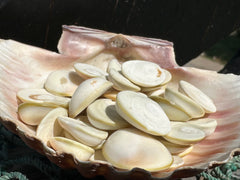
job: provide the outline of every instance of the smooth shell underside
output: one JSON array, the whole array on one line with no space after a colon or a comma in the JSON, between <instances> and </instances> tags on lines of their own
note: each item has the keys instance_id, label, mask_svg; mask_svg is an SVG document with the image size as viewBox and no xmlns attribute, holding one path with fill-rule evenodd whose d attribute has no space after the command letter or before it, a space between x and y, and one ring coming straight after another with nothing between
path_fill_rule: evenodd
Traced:
<instances>
[{"instance_id":1,"label":"smooth shell underside","mask_svg":"<svg viewBox=\"0 0 240 180\"><path fill-rule=\"evenodd\" d=\"M104 175L107 179L128 178L140 177L144 179L149 179L152 177L161 177L165 176L178 177L190 176L208 167L209 163L213 161L223 161L227 159L231 151L240 146L240 77L232 74L219 74L215 72L192 68L180 67L176 64L173 49L172 43L162 40L116 34L82 27L70 26L63 26L64 31L58 45L59 50L61 54L30 46L11 40L0 40L0 110L1 122L10 130L20 136L27 145L46 156L52 161L63 168L77 168L82 175L88 177L93 177L97 175ZM108 61L97 61L93 57L101 53L113 53L115 57L123 61L130 59L138 59L152 61L157 63L163 68L167 69L172 75L172 79L168 86L178 90L178 81L183 80L193 84L211 98L216 106L217 110L216 112L206 116L217 120L217 127L215 132L200 142L194 145L193 150L187 155L183 157L184 165L177 169L173 168L168 172L155 172L151 174L144 170L137 168L130 171L123 171L114 168L107 164L102 164L98 162L78 162L72 155L64 153L58 154L35 137L36 129L23 123L19 120L17 112L18 106L18 100L16 96L17 91L24 88L42 88L47 77L52 71L60 69L73 70L73 63L80 62L94 64L100 68L106 70ZM189 173L180 173L183 169L187 169Z\"/></svg>"}]
</instances>

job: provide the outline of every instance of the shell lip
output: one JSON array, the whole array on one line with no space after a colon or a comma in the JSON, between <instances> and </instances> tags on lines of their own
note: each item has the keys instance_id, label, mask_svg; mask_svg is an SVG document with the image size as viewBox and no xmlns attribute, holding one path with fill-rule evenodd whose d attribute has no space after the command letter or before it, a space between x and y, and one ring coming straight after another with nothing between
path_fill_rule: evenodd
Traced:
<instances>
[{"instance_id":1,"label":"shell lip","mask_svg":"<svg viewBox=\"0 0 240 180\"><path fill-rule=\"evenodd\" d=\"M81 29L82 30L86 30L87 32L87 30L91 31L92 29L91 28L83 27L76 26L72 25L68 26L70 25L62 25L62 29L65 30L73 32L77 32ZM99 29L95 29L95 32L98 32L100 33L107 32Z\"/></svg>"},{"instance_id":2,"label":"shell lip","mask_svg":"<svg viewBox=\"0 0 240 180\"><path fill-rule=\"evenodd\" d=\"M119 33L112 33L102 30L98 29L94 29L95 31L95 33L104 33L110 35L108 36L114 38L112 40L110 37L110 39L109 43L113 42L112 41L117 39L119 42L119 39L125 39L125 43L124 44L129 46L129 44L127 39L130 38L137 38L142 41L145 42L146 38L143 37L141 36L131 35L127 35ZM74 33L82 31L80 32L88 32L92 30L91 28L83 27L83 26L67 25L62 25L62 30L65 31L73 32ZM151 43L155 45L159 45L159 42L161 46L169 47L173 47L174 43L166 40L154 38L147 38L147 39L151 41Z\"/></svg>"}]
</instances>

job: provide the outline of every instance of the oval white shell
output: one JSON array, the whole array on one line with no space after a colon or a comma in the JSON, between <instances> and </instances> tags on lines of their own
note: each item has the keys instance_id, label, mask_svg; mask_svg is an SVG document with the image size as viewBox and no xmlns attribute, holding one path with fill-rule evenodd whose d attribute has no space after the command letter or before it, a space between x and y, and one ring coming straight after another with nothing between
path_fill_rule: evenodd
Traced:
<instances>
[{"instance_id":1,"label":"oval white shell","mask_svg":"<svg viewBox=\"0 0 240 180\"><path fill-rule=\"evenodd\" d=\"M127 122L117 113L115 105L116 103L113 101L109 99L99 99L97 100L88 106L87 110L87 114L89 121L94 127L104 130L115 130L129 126L129 123Z\"/></svg>"},{"instance_id":2,"label":"oval white shell","mask_svg":"<svg viewBox=\"0 0 240 180\"><path fill-rule=\"evenodd\" d=\"M75 117L80 113L90 104L96 99L106 92L107 90L111 88L112 84L112 83L104 79L100 78L93 78L86 80L78 86L78 87L74 93L71 100L69 104L69 116L71 117Z\"/></svg>"},{"instance_id":3,"label":"oval white shell","mask_svg":"<svg viewBox=\"0 0 240 180\"><path fill-rule=\"evenodd\" d=\"M169 132L171 128L169 119L165 113L159 105L159 104L144 95L144 94L131 91L122 91L118 93L116 103L116 107L117 111L124 119L137 128L143 131L153 135L165 135Z\"/></svg>"},{"instance_id":4,"label":"oval white shell","mask_svg":"<svg viewBox=\"0 0 240 180\"><path fill-rule=\"evenodd\" d=\"M76 72L72 71L63 70L59 70L51 73L49 75L44 85L44 88L49 92L57 95L64 96L72 96L74 92L82 81L84 80L78 76Z\"/></svg>"},{"instance_id":5,"label":"oval white shell","mask_svg":"<svg viewBox=\"0 0 240 180\"><path fill-rule=\"evenodd\" d=\"M123 169L131 169L137 167L145 169L149 171L157 171L161 170L166 169L172 164L173 160L172 156L164 145L159 141L148 135L134 128L127 128L125 129L117 130L108 138L106 142L103 146L102 152L105 159L116 167Z\"/></svg>"},{"instance_id":6,"label":"oval white shell","mask_svg":"<svg viewBox=\"0 0 240 180\"><path fill-rule=\"evenodd\" d=\"M165 75L164 71L160 68L160 66L154 63L146 61L138 60L132 60L130 61L124 62L122 65L122 71L123 75L129 79L129 80L138 85L144 87L151 87L160 85L165 79Z\"/></svg>"}]
</instances>

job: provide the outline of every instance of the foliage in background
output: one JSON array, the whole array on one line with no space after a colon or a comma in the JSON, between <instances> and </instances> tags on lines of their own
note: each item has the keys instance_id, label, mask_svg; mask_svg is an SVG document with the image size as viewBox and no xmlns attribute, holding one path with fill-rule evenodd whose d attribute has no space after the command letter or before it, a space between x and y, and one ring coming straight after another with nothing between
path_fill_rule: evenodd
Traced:
<instances>
[{"instance_id":1,"label":"foliage in background","mask_svg":"<svg viewBox=\"0 0 240 180\"><path fill-rule=\"evenodd\" d=\"M236 54L239 49L240 51L240 29L238 29L227 37L223 39L218 42L205 52L206 55L212 58L215 57L222 60L223 61L228 61Z\"/></svg>"}]
</instances>

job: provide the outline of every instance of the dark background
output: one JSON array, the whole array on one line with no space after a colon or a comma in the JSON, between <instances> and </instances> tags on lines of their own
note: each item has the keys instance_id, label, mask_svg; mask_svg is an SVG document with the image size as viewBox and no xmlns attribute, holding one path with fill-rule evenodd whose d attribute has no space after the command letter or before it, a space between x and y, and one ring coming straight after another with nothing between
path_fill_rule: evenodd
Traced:
<instances>
[{"instance_id":1,"label":"dark background","mask_svg":"<svg viewBox=\"0 0 240 180\"><path fill-rule=\"evenodd\" d=\"M61 34L61 25L65 24L70 25L78 25L101 29L109 31L127 34L165 39L173 42L175 50L177 62L181 65L195 57L221 39L227 36L236 29L240 27L240 1L235 0L204 0L200 1L194 0L172 0L168 1L158 0L0 0L0 38L5 39L11 39L41 47L56 51L57 42Z\"/></svg>"}]
</instances>

